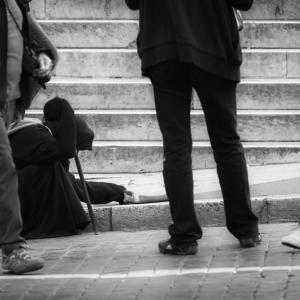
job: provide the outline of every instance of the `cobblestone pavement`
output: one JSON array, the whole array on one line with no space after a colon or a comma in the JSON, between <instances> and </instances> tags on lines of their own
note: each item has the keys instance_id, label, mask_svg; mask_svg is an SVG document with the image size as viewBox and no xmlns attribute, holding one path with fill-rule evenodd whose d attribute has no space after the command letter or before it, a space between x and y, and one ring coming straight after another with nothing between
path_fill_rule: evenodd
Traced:
<instances>
[{"instance_id":1,"label":"cobblestone pavement","mask_svg":"<svg viewBox=\"0 0 300 300\"><path fill-rule=\"evenodd\" d=\"M250 249L240 249L236 239L231 236L224 228L204 228L204 236L199 245L198 255L181 257L162 255L157 251L157 243L162 239L167 237L166 231L116 232L102 233L96 236L91 233L86 233L80 236L42 240L33 240L28 243L34 253L40 253L45 260L47 266L40 271L24 276L17 276L4 273L0 274L0 300L25 299L33 300L60 299L135 300L178 299L183 300L187 299L216 300L254 299L275 300L279 299L300 300L300 252L280 245L280 238L298 226L294 223L284 224L262 225L261 230L263 242L260 246Z\"/></svg>"}]
</instances>

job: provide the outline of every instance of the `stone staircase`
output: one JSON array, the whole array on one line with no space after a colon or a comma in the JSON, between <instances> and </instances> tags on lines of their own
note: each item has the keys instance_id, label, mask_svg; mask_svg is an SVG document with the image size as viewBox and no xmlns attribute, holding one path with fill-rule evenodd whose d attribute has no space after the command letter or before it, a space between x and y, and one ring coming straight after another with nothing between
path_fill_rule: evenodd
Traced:
<instances>
[{"instance_id":1,"label":"stone staircase","mask_svg":"<svg viewBox=\"0 0 300 300\"><path fill-rule=\"evenodd\" d=\"M150 181L153 172L159 172L162 168L162 143L156 120L152 90L149 81L141 77L139 57L137 57L135 40L138 30L137 14L127 9L123 0L33 0L32 5L33 12L37 19L59 50L60 60L55 76L48 86L47 90L39 94L28 115L40 116L43 104L51 97L58 95L69 100L79 115L86 119L96 134L93 151L81 153L83 168L89 178L106 172L106 178L117 178L117 173L147 173L149 190L155 188L162 179ZM287 164L300 162L300 0L255 0L252 10L243 14L245 19L245 27L241 34L244 57L241 83L238 87L238 107L239 129L249 165ZM97 219L101 230L165 228L169 218L169 211L167 203L148 205L103 207L97 211ZM202 111L196 96L194 94L192 117L192 126L194 141L193 164L195 169L215 168L209 143ZM263 199L253 200L255 209L263 223L272 220L290 220L292 214L290 204L294 207L300 203L299 198L289 198L282 196L275 201ZM203 223L210 225L224 223L224 216L221 202L203 201L197 204L197 211L201 216ZM130 176L122 175L119 183L125 183ZM144 179L137 177L140 187L144 186ZM283 218L276 211L286 211ZM286 200L278 206L279 200ZM300 216L293 215L294 220Z\"/></svg>"},{"instance_id":2,"label":"stone staircase","mask_svg":"<svg viewBox=\"0 0 300 300\"><path fill-rule=\"evenodd\" d=\"M137 57L135 40L138 29L137 15L125 7L124 0L34 0L32 5L35 16L59 50L60 61L56 71L56 76L48 86L47 91L41 93L33 104L31 114L39 115L43 103L52 96L59 95L68 99L79 114L86 118L96 134L93 152L81 154L85 171L90 173L151 172L161 171L162 165L161 136L157 125L153 102L152 90L148 80L141 77L139 57ZM248 164L255 165L300 162L300 66L300 10L300 0L256 0L252 10L244 14L245 20L245 28L241 34L241 42L244 49L244 62L242 70L242 81L238 89L238 107L239 129L245 148ZM194 97L192 117L192 124L195 146L193 163L195 169L214 167L203 115L196 97Z\"/></svg>"}]
</instances>

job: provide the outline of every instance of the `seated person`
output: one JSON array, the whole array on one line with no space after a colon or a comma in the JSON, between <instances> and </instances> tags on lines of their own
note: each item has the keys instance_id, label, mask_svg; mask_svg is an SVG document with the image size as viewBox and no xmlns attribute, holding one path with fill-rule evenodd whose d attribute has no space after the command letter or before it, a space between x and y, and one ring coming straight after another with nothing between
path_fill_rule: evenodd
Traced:
<instances>
[{"instance_id":1,"label":"seated person","mask_svg":"<svg viewBox=\"0 0 300 300\"><path fill-rule=\"evenodd\" d=\"M33 238L43 238L63 236L77 234L87 226L90 222L80 202L85 200L80 182L68 171L68 159L74 157L75 151L91 149L94 135L84 121L74 115L74 111L66 100L57 97L45 103L44 112L44 123L36 119L30 119L18 120L10 124L8 131L13 156L18 173L19 183L19 193L21 205L21 212L24 224L22 235L28 239ZM133 194L122 186L111 183L87 182L89 195L93 204L102 204L115 201L121 204L135 202Z\"/></svg>"}]
</instances>

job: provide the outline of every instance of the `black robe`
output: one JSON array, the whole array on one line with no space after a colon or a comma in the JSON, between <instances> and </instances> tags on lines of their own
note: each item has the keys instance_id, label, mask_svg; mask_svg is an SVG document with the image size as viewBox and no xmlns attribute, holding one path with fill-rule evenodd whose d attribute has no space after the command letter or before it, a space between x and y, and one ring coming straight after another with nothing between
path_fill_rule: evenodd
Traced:
<instances>
[{"instance_id":1,"label":"black robe","mask_svg":"<svg viewBox=\"0 0 300 300\"><path fill-rule=\"evenodd\" d=\"M21 212L24 224L22 234L26 239L35 238L43 238L63 236L76 234L85 228L89 223L89 219L80 202L84 200L80 181L76 179L66 168L62 161L71 157L65 157L67 151L62 151L64 142L70 144L69 138L62 139L55 137L47 127L42 124L28 122L24 127L24 121L22 125L10 131L9 134L13 157L17 168L19 181L19 193L21 205ZM124 187L109 183L88 182L87 185L92 203L97 204L115 201L122 203L124 195Z\"/></svg>"}]
</instances>

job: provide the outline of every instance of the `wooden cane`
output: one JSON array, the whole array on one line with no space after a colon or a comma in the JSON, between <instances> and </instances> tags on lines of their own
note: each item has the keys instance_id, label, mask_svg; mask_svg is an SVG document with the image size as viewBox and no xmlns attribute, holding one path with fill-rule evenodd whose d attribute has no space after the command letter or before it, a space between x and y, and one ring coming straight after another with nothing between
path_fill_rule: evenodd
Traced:
<instances>
[{"instance_id":1,"label":"wooden cane","mask_svg":"<svg viewBox=\"0 0 300 300\"><path fill-rule=\"evenodd\" d=\"M77 151L75 154L75 161L80 178L81 184L83 189L84 195L88 209L89 215L90 216L93 229L93 230L96 236L98 234L95 217L92 207L86 184L83 173L82 169L78 155Z\"/></svg>"}]
</instances>

